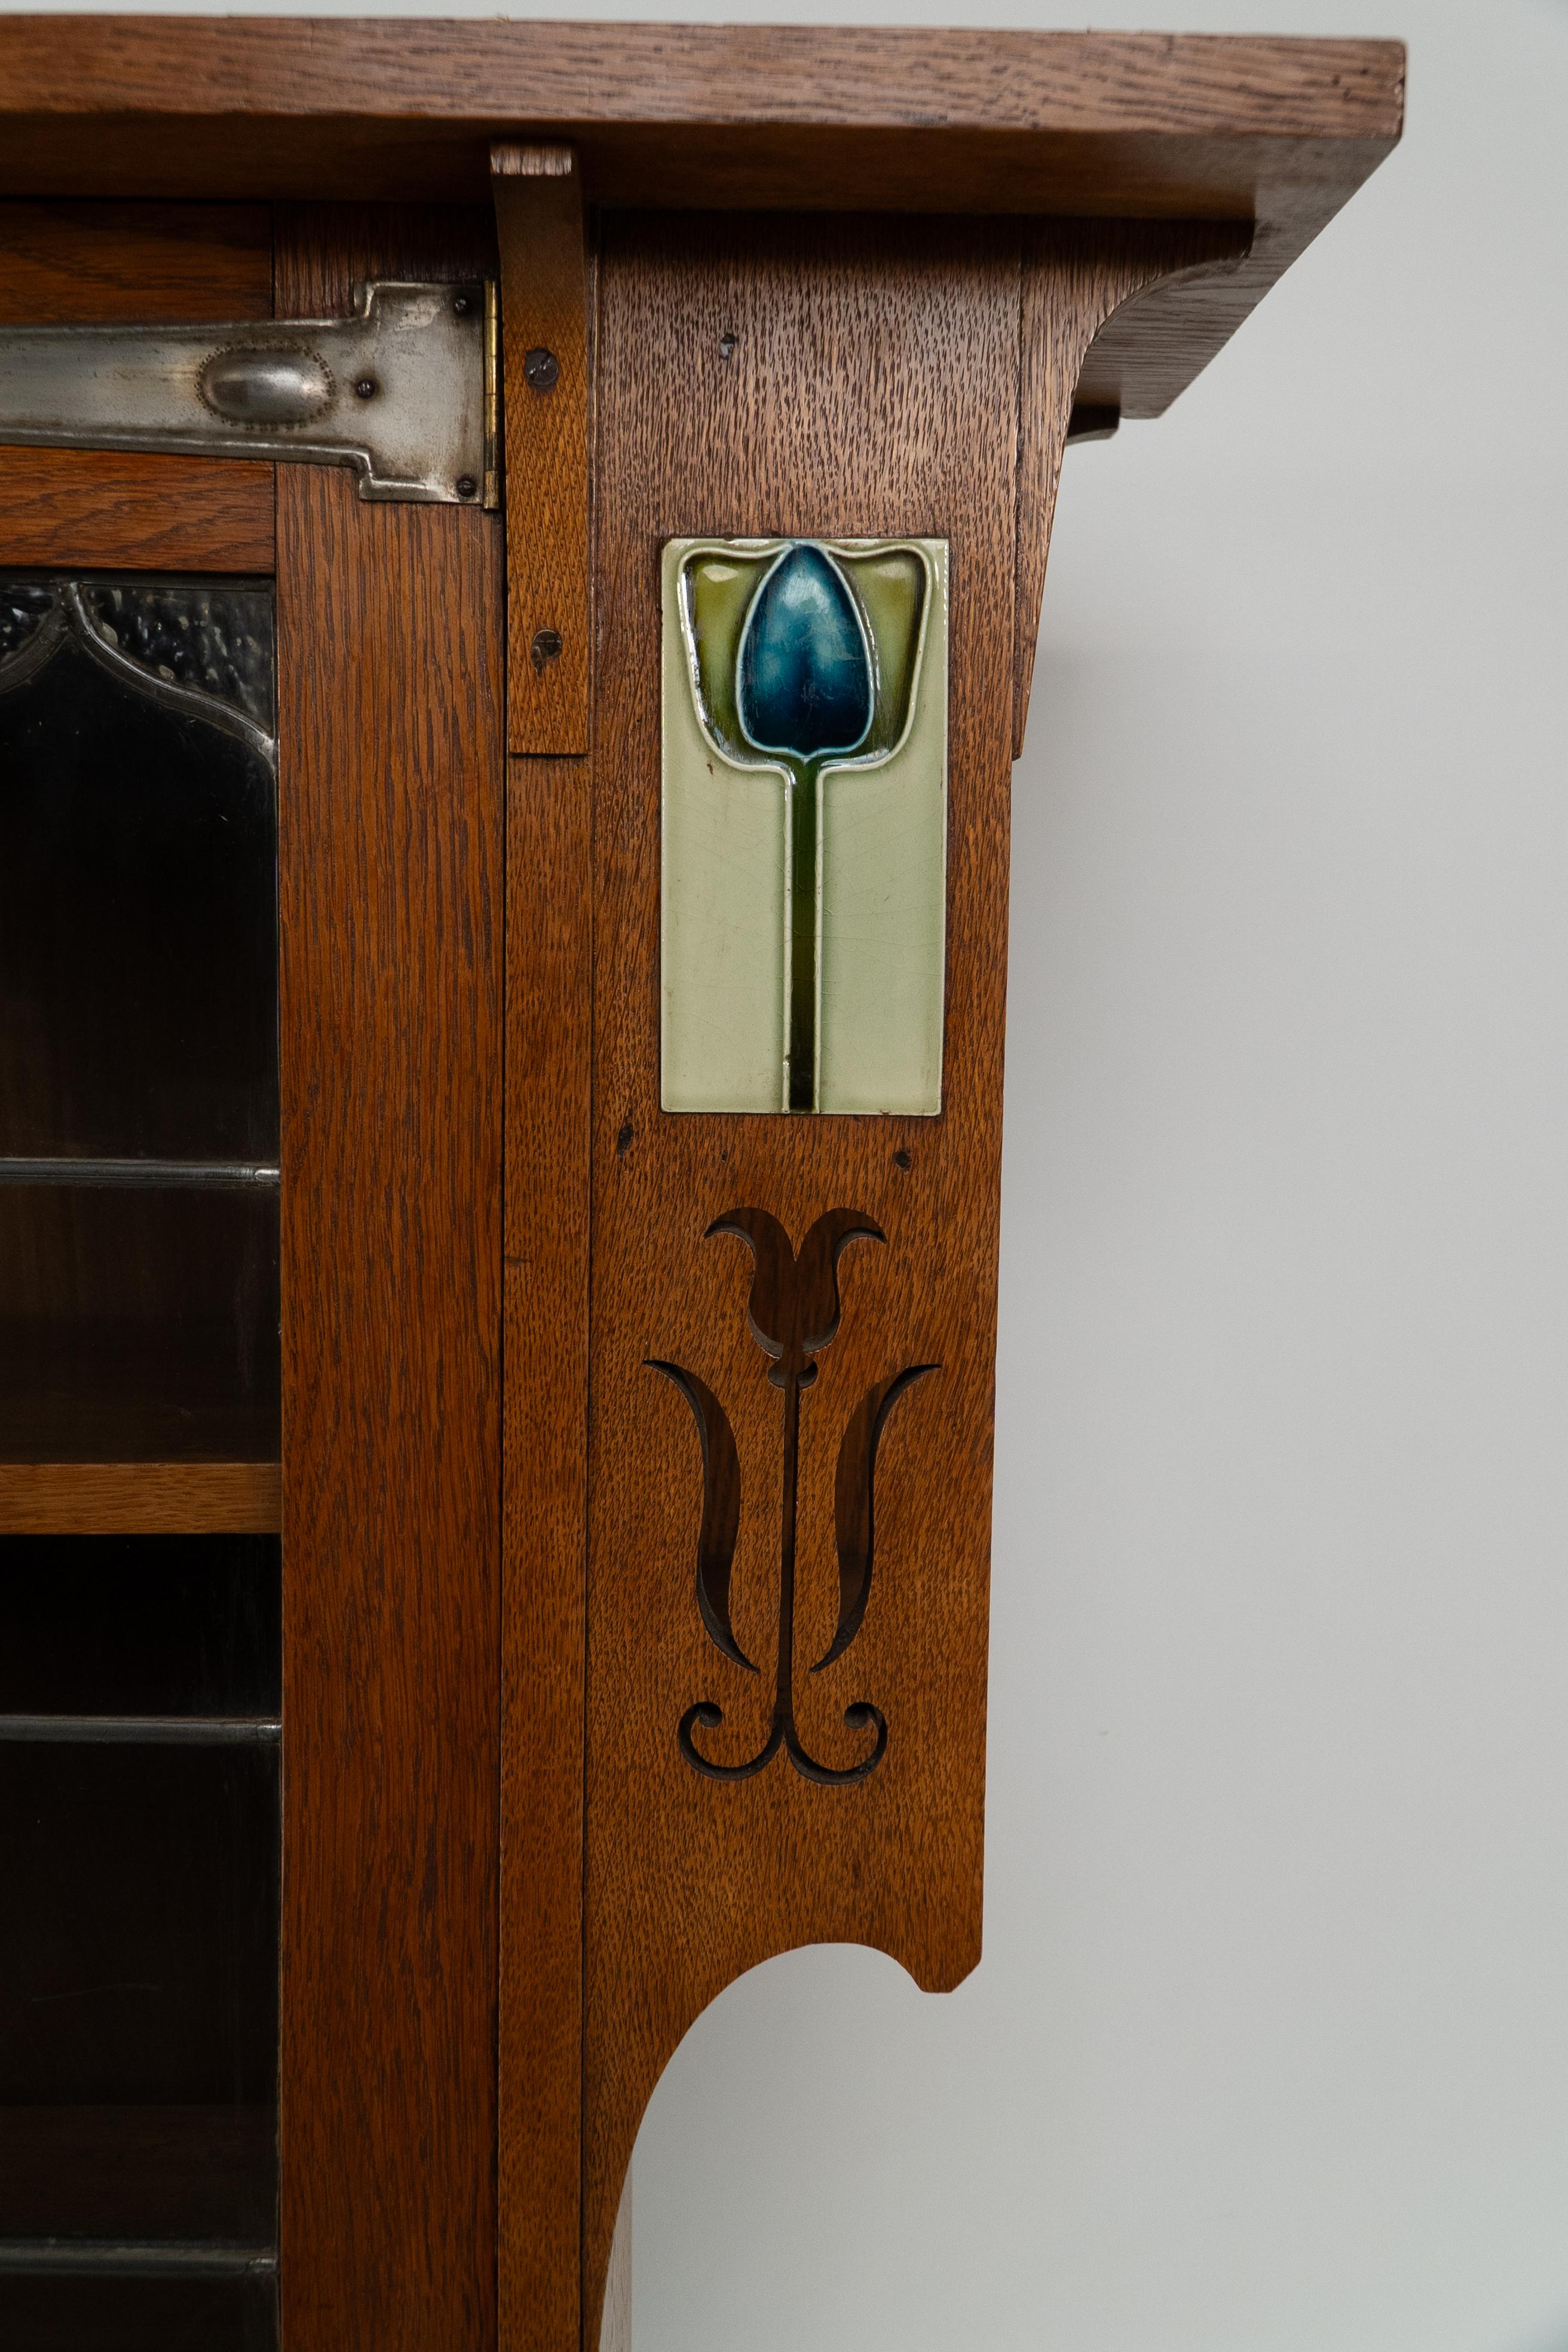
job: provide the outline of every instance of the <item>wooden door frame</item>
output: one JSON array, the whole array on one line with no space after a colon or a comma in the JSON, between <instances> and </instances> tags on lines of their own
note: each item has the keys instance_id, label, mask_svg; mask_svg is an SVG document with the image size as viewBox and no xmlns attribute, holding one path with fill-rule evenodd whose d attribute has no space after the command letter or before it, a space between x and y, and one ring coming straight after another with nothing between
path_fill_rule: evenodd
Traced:
<instances>
[{"instance_id":1,"label":"wooden door frame","mask_svg":"<svg viewBox=\"0 0 1568 2352\"><path fill-rule=\"evenodd\" d=\"M361 502L346 471L279 467L279 861L283 1351L284 1863L281 1970L279 2289L287 2352L479 2352L495 2342L496 1959L499 1800L503 551L497 517L458 508ZM354 282L376 276L468 279L494 268L487 215L346 207L279 211L276 250L279 315L346 312Z\"/></svg>"}]
</instances>

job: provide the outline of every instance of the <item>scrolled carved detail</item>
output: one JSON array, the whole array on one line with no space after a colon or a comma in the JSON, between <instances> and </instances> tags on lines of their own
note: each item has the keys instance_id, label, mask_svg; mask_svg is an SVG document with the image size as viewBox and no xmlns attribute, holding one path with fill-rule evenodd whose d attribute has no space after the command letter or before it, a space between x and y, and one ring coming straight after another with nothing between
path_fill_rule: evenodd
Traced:
<instances>
[{"instance_id":1,"label":"scrolled carved detail","mask_svg":"<svg viewBox=\"0 0 1568 2352\"><path fill-rule=\"evenodd\" d=\"M874 1558L874 1483L877 1454L883 1430L896 1404L913 1383L940 1366L931 1363L915 1364L869 1388L851 1419L841 1441L836 1478L835 1517L840 1575L840 1604L837 1631L828 1649L811 1669L815 1675L830 1665L850 1646L860 1628L869 1598Z\"/></svg>"},{"instance_id":2,"label":"scrolled carved detail","mask_svg":"<svg viewBox=\"0 0 1568 2352\"><path fill-rule=\"evenodd\" d=\"M729 1419L718 1399L696 1376L670 1361L649 1358L647 1367L662 1373L687 1397L699 1430L704 1477L702 1511L698 1547L697 1593L699 1608L708 1635L725 1656L748 1672L759 1671L736 1641L730 1615L729 1587L738 1534L741 1494L738 1452Z\"/></svg>"}]
</instances>

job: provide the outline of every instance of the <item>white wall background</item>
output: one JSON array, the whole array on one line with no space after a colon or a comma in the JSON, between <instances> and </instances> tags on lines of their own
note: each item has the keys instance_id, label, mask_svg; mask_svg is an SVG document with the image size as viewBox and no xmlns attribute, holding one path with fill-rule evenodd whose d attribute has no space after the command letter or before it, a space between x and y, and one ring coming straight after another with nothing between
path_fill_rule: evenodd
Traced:
<instances>
[{"instance_id":1,"label":"white wall background","mask_svg":"<svg viewBox=\"0 0 1568 2352\"><path fill-rule=\"evenodd\" d=\"M985 1959L957 1995L924 1998L886 1959L840 1948L791 1956L739 1984L697 2025L658 2090L636 2156L636 2352L1568 2352L1568 6L1563 0L1130 0L1129 19L1168 29L1403 34L1411 44L1407 140L1170 416L1067 459L1027 754L1017 771L994 1561ZM1078 5L616 2L612 15L1073 25Z\"/></svg>"}]
</instances>

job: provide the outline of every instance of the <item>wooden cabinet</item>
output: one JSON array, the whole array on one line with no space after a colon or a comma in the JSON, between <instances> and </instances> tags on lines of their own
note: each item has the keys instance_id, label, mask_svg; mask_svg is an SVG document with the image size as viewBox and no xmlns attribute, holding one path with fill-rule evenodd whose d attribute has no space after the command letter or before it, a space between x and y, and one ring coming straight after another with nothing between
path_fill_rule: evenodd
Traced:
<instances>
[{"instance_id":1,"label":"wooden cabinet","mask_svg":"<svg viewBox=\"0 0 1568 2352\"><path fill-rule=\"evenodd\" d=\"M1023 733L1051 512L1068 442L1163 409L1398 135L1403 55L1394 44L13 16L0 26L0 444L12 331L211 322L211 360L259 347L262 322L342 320L367 282L489 309L496 462L419 499L381 496L214 394L179 446L0 446L0 2336L16 2346L569 2352L624 2327L624 2274L600 2334L630 2147L652 2085L695 2015L739 1971L805 1941L869 1941L938 1991L979 1958L989 1505L1011 761ZM331 370L301 326L298 366Z\"/></svg>"}]
</instances>

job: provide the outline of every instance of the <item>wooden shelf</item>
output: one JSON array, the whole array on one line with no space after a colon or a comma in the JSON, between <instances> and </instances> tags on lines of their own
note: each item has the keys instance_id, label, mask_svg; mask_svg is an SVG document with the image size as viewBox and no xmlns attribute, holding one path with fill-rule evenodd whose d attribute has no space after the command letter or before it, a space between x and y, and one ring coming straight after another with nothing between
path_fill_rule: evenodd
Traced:
<instances>
[{"instance_id":1,"label":"wooden shelf","mask_svg":"<svg viewBox=\"0 0 1568 2352\"><path fill-rule=\"evenodd\" d=\"M0 1533L272 1533L279 1529L281 1499L280 1465L275 1461L138 1461L127 1462L0 1463Z\"/></svg>"}]
</instances>

